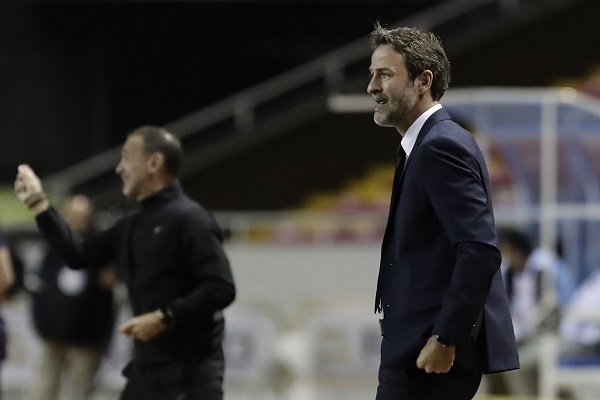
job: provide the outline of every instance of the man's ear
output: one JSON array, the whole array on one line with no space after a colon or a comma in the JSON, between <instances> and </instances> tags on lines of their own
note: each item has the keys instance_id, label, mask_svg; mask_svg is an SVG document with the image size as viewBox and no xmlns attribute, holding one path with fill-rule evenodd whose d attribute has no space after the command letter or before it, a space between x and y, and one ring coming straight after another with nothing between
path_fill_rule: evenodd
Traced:
<instances>
[{"instance_id":1,"label":"man's ear","mask_svg":"<svg viewBox=\"0 0 600 400\"><path fill-rule=\"evenodd\" d=\"M163 153L155 152L150 157L148 161L149 167L151 172L155 172L164 169L164 165L165 161Z\"/></svg>"},{"instance_id":2,"label":"man's ear","mask_svg":"<svg viewBox=\"0 0 600 400\"><path fill-rule=\"evenodd\" d=\"M432 71L428 70L424 70L419 76L417 79L419 80L418 86L421 93L421 94L425 94L427 92L431 90L431 88L433 81L433 75Z\"/></svg>"}]
</instances>

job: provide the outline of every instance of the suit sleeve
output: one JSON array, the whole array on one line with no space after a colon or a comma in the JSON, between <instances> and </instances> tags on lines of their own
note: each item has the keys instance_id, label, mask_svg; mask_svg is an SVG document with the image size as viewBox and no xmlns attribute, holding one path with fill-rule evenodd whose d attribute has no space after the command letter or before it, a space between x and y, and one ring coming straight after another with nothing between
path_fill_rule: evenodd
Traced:
<instances>
[{"instance_id":1,"label":"suit sleeve","mask_svg":"<svg viewBox=\"0 0 600 400\"><path fill-rule=\"evenodd\" d=\"M229 262L223 248L221 231L215 222L206 214L194 214L186 216L182 223L182 248L184 256L184 262L198 283L197 287L187 296L177 299L169 305L175 320L180 321L197 316L209 316L231 304L234 300L236 294L234 281Z\"/></svg>"},{"instance_id":2,"label":"suit sleeve","mask_svg":"<svg viewBox=\"0 0 600 400\"><path fill-rule=\"evenodd\" d=\"M456 257L449 289L444 297L441 311L433 326L433 332L442 336L458 344L465 344L475 321L482 311L490 290L493 279L500 266L501 258L498 248L491 202L488 196L486 170L468 148L452 138L442 136L431 140L424 150L423 182L432 206L449 240L455 249Z\"/></svg>"}]
</instances>

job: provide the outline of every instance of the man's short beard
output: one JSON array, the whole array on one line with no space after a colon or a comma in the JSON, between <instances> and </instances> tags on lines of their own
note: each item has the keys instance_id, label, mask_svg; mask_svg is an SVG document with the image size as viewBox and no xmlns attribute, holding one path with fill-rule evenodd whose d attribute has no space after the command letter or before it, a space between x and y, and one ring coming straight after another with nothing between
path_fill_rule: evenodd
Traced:
<instances>
[{"instance_id":1,"label":"man's short beard","mask_svg":"<svg viewBox=\"0 0 600 400\"><path fill-rule=\"evenodd\" d=\"M381 113L374 113L373 119L375 123L379 126L384 127L391 127L390 121L389 114L382 115Z\"/></svg>"}]
</instances>

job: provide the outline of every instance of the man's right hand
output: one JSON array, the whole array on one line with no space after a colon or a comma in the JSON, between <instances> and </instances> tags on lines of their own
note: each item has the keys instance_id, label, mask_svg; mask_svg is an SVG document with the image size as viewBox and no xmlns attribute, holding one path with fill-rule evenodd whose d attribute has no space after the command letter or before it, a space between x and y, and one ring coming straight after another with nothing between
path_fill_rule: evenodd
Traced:
<instances>
[{"instance_id":1,"label":"man's right hand","mask_svg":"<svg viewBox=\"0 0 600 400\"><path fill-rule=\"evenodd\" d=\"M49 207L49 204L44 193L40 179L27 164L22 164L18 166L18 170L14 185L14 191L18 199L36 214L40 213Z\"/></svg>"}]
</instances>

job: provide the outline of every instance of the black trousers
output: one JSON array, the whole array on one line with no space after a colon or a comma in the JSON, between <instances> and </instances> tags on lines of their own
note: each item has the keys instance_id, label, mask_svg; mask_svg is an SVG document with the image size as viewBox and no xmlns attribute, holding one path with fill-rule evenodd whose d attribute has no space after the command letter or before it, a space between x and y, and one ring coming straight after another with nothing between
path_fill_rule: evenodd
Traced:
<instances>
[{"instance_id":1,"label":"black trousers","mask_svg":"<svg viewBox=\"0 0 600 400\"><path fill-rule=\"evenodd\" d=\"M220 349L206 358L157 364L139 363L134 360L127 365L123 371L123 375L128 379L126 385L119 400L223 400L223 386L224 363L223 351Z\"/></svg>"},{"instance_id":2,"label":"black trousers","mask_svg":"<svg viewBox=\"0 0 600 400\"><path fill-rule=\"evenodd\" d=\"M445 374L428 373L416 367L400 370L392 370L380 369L376 400L471 400L476 394L482 379L482 373L468 370L455 365Z\"/></svg>"}]
</instances>

